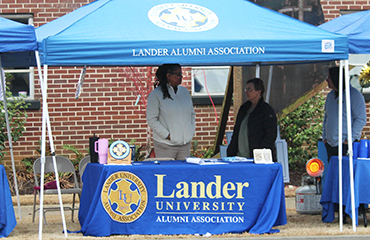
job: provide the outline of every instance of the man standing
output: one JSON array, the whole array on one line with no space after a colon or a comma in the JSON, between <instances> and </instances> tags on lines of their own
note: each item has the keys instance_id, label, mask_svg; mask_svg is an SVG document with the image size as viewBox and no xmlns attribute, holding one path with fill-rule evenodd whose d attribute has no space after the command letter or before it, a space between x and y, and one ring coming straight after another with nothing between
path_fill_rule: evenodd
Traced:
<instances>
[{"instance_id":1,"label":"man standing","mask_svg":"<svg viewBox=\"0 0 370 240\"><path fill-rule=\"evenodd\" d=\"M338 156L338 144L339 146L338 137L338 127L339 121L338 116L339 108L338 110L339 102L339 66L330 68L327 80L328 86L332 91L327 96L325 106L325 113L323 122L322 135L323 141L325 144L327 152L328 162L332 156ZM361 137L361 132L366 123L366 107L363 95L356 89L350 86L351 115L352 133L352 139L348 139L347 128L347 115L344 91L343 95L342 130L342 139L343 153L346 154L348 150L348 143L352 144L355 140L359 140ZM343 87L345 91L344 82Z\"/></svg>"}]
</instances>

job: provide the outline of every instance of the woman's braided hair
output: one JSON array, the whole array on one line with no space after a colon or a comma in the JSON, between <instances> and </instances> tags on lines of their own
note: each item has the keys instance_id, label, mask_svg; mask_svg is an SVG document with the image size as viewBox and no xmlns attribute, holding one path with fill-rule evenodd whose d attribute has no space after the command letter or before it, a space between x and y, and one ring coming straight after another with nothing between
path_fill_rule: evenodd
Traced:
<instances>
[{"instance_id":1,"label":"woman's braided hair","mask_svg":"<svg viewBox=\"0 0 370 240\"><path fill-rule=\"evenodd\" d=\"M169 93L168 89L168 85L167 74L170 73L171 73L179 68L181 68L181 65L177 64L164 64L160 66L159 66L156 72L156 79L154 84L154 88L160 86L163 93L163 99L169 98L173 100Z\"/></svg>"}]
</instances>

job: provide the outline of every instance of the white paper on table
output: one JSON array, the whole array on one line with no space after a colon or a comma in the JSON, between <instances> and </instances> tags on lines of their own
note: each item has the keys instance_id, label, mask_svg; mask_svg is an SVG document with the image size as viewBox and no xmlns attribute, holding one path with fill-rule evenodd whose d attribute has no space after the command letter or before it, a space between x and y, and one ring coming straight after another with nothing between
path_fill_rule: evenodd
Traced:
<instances>
[{"instance_id":1,"label":"white paper on table","mask_svg":"<svg viewBox=\"0 0 370 240\"><path fill-rule=\"evenodd\" d=\"M186 157L186 162L188 163L202 165L207 165L224 164L229 164L224 162L219 161L219 159L205 159L192 157L188 157L187 159Z\"/></svg>"},{"instance_id":2,"label":"white paper on table","mask_svg":"<svg viewBox=\"0 0 370 240\"><path fill-rule=\"evenodd\" d=\"M103 165L113 165L126 166L132 166L132 164L128 164L118 163L108 163Z\"/></svg>"},{"instance_id":3,"label":"white paper on table","mask_svg":"<svg viewBox=\"0 0 370 240\"><path fill-rule=\"evenodd\" d=\"M252 158L248 158L236 156L232 157L228 157L222 158L223 161L230 162L252 162L255 160Z\"/></svg>"},{"instance_id":4,"label":"white paper on table","mask_svg":"<svg viewBox=\"0 0 370 240\"><path fill-rule=\"evenodd\" d=\"M196 164L200 164L205 161L200 158L192 157L188 157L187 159L186 157L186 162L189 163Z\"/></svg>"},{"instance_id":5,"label":"white paper on table","mask_svg":"<svg viewBox=\"0 0 370 240\"><path fill-rule=\"evenodd\" d=\"M209 162L205 161L205 162L198 164L201 165L213 165L224 164L228 164L230 163L224 162L219 162L221 161L215 162Z\"/></svg>"},{"instance_id":6,"label":"white paper on table","mask_svg":"<svg viewBox=\"0 0 370 240\"><path fill-rule=\"evenodd\" d=\"M271 164L273 163L272 158L272 153L270 149L255 149L253 150L254 162L257 164Z\"/></svg>"}]
</instances>

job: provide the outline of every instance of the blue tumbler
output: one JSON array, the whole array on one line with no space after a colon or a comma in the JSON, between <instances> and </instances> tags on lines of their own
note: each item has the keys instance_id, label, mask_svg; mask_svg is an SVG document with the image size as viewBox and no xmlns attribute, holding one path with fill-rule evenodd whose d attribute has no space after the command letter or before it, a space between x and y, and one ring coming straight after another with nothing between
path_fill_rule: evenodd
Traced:
<instances>
[{"instance_id":1,"label":"blue tumbler","mask_svg":"<svg viewBox=\"0 0 370 240\"><path fill-rule=\"evenodd\" d=\"M353 158L355 159L359 157L359 154L360 142L357 142L357 141L353 143Z\"/></svg>"},{"instance_id":2,"label":"blue tumbler","mask_svg":"<svg viewBox=\"0 0 370 240\"><path fill-rule=\"evenodd\" d=\"M367 158L368 156L368 140L366 139L361 139L360 144L359 154L359 158Z\"/></svg>"}]
</instances>

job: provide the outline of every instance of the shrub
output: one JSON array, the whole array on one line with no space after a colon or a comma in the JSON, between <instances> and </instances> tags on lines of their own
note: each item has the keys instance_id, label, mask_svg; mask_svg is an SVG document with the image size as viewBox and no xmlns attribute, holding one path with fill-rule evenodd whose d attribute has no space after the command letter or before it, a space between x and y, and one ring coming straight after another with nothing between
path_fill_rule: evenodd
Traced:
<instances>
[{"instance_id":1,"label":"shrub","mask_svg":"<svg viewBox=\"0 0 370 240\"><path fill-rule=\"evenodd\" d=\"M208 148L201 149L197 149L198 147L198 142L199 141L195 140L193 142L193 150L191 154L191 157L206 158L212 158L213 156L213 149L208 147Z\"/></svg>"},{"instance_id":2,"label":"shrub","mask_svg":"<svg viewBox=\"0 0 370 240\"><path fill-rule=\"evenodd\" d=\"M304 168L306 162L313 157L317 157L317 143L322 134L322 124L323 120L325 99L322 94L317 94L293 111L279 121L281 136L281 138L286 140L288 147L289 165L292 170Z\"/></svg>"},{"instance_id":3,"label":"shrub","mask_svg":"<svg viewBox=\"0 0 370 240\"><path fill-rule=\"evenodd\" d=\"M19 138L23 136L23 133L25 129L24 126L26 121L27 115L25 110L29 104L26 104L23 97L13 97L10 91L8 86L6 86L6 96L8 100L7 103L7 109L12 140L15 142L19 140ZM5 152L5 143L8 139L7 127L5 115L5 107L2 98L0 101L0 161L2 163Z\"/></svg>"},{"instance_id":4,"label":"shrub","mask_svg":"<svg viewBox=\"0 0 370 240\"><path fill-rule=\"evenodd\" d=\"M79 162L80 162L82 158L86 156L86 154L83 154L80 149L79 149L75 146L67 144L65 144L61 146L63 149L71 151L75 154L75 158L69 158L73 164L75 168L75 171L78 172L79 168Z\"/></svg>"}]
</instances>

